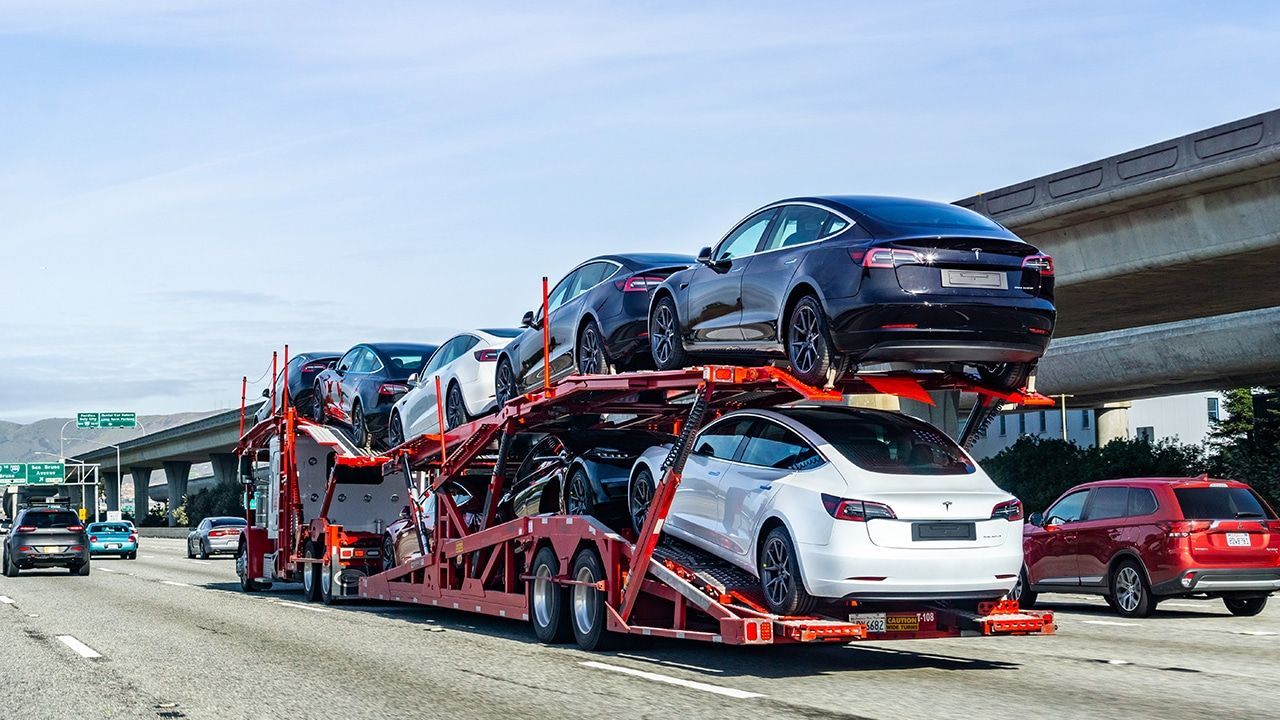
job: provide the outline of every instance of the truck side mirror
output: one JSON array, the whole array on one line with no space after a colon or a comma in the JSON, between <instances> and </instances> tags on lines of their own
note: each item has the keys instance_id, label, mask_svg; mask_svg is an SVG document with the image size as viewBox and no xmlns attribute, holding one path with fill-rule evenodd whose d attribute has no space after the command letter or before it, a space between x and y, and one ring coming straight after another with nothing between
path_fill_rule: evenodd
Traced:
<instances>
[{"instance_id":1,"label":"truck side mirror","mask_svg":"<svg viewBox=\"0 0 1280 720\"><path fill-rule=\"evenodd\" d=\"M254 482L254 477L253 458L248 455L241 455L239 467L241 479L246 482Z\"/></svg>"}]
</instances>

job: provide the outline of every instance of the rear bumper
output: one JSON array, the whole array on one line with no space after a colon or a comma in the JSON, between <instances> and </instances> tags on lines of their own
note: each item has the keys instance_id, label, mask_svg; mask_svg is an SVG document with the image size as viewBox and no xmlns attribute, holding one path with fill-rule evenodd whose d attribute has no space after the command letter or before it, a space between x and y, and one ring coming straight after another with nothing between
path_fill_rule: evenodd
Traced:
<instances>
[{"instance_id":1,"label":"rear bumper","mask_svg":"<svg viewBox=\"0 0 1280 720\"><path fill-rule=\"evenodd\" d=\"M238 538L229 541L213 542L206 543L206 547L210 554L233 554L237 551L239 543Z\"/></svg>"},{"instance_id":2,"label":"rear bumper","mask_svg":"<svg viewBox=\"0 0 1280 720\"><path fill-rule=\"evenodd\" d=\"M136 542L119 542L117 543L107 542L90 543L90 554L123 554L133 552L137 550L138 546Z\"/></svg>"},{"instance_id":3,"label":"rear bumper","mask_svg":"<svg viewBox=\"0 0 1280 720\"><path fill-rule=\"evenodd\" d=\"M820 598L845 598L865 600L974 599L996 599L1012 590L1022 563L1021 545L1008 542L1001 546L966 549L926 550L857 547L857 552L842 543L822 546L798 544L803 579L810 593Z\"/></svg>"},{"instance_id":4,"label":"rear bumper","mask_svg":"<svg viewBox=\"0 0 1280 720\"><path fill-rule=\"evenodd\" d=\"M1209 593L1252 592L1265 593L1280 591L1280 568L1201 569L1195 568L1186 568L1176 574L1172 579L1159 584L1152 588L1153 593L1160 595L1172 595L1190 593Z\"/></svg>"},{"instance_id":5,"label":"rear bumper","mask_svg":"<svg viewBox=\"0 0 1280 720\"><path fill-rule=\"evenodd\" d=\"M66 567L78 566L89 561L89 551L84 551L69 553L44 553L40 552L15 550L13 556L13 560L18 567L24 569L33 568Z\"/></svg>"}]
</instances>

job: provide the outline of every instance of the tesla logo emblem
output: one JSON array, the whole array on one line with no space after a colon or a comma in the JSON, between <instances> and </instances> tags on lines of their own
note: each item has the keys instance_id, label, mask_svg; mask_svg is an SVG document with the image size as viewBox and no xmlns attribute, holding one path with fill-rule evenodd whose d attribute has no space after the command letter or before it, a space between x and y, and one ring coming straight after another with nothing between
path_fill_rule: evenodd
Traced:
<instances>
[{"instance_id":1,"label":"tesla logo emblem","mask_svg":"<svg viewBox=\"0 0 1280 720\"><path fill-rule=\"evenodd\" d=\"M979 248L974 248L970 249L975 253L975 260L980 260L981 249Z\"/></svg>"},{"instance_id":2,"label":"tesla logo emblem","mask_svg":"<svg viewBox=\"0 0 1280 720\"><path fill-rule=\"evenodd\" d=\"M951 502L953 501L945 501L941 504L943 504L946 511L949 511L950 508L953 503Z\"/></svg>"}]
</instances>

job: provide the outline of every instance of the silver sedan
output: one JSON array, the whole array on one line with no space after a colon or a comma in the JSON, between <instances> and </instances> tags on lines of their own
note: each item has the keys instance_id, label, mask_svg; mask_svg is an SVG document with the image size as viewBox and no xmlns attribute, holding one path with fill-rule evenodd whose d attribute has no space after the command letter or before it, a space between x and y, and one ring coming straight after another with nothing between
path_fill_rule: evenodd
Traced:
<instances>
[{"instance_id":1,"label":"silver sedan","mask_svg":"<svg viewBox=\"0 0 1280 720\"><path fill-rule=\"evenodd\" d=\"M206 518L187 535L187 558L193 558L198 555L202 560L214 554L233 554L237 551L240 535L247 524L244 518L224 516Z\"/></svg>"}]
</instances>

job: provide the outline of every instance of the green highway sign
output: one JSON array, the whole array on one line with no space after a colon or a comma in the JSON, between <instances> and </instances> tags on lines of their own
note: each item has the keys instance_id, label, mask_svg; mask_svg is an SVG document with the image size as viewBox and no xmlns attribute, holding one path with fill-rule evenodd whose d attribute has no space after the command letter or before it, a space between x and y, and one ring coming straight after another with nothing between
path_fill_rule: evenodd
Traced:
<instances>
[{"instance_id":1,"label":"green highway sign","mask_svg":"<svg viewBox=\"0 0 1280 720\"><path fill-rule=\"evenodd\" d=\"M77 428L91 429L108 428L132 428L137 427L136 413L132 412L83 412L76 415Z\"/></svg>"},{"instance_id":2,"label":"green highway sign","mask_svg":"<svg viewBox=\"0 0 1280 720\"><path fill-rule=\"evenodd\" d=\"M0 484L10 485L25 484L60 484L64 482L66 476L65 463L6 463L0 464Z\"/></svg>"}]
</instances>

